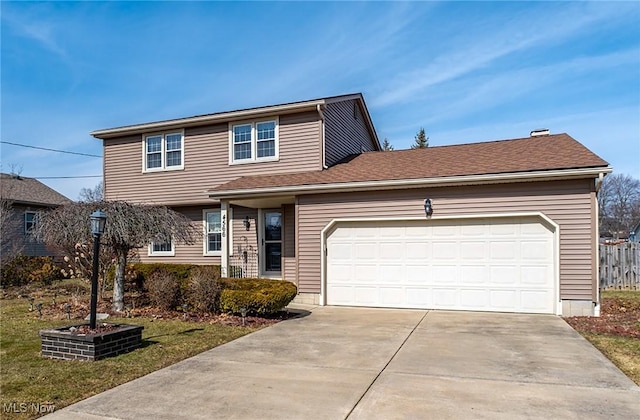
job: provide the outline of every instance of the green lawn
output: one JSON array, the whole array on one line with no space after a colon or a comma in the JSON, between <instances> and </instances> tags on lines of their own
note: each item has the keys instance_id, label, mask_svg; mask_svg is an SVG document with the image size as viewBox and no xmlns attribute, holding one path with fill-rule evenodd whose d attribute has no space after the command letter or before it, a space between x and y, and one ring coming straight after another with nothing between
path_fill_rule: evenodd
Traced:
<instances>
[{"instance_id":1,"label":"green lawn","mask_svg":"<svg viewBox=\"0 0 640 420\"><path fill-rule=\"evenodd\" d=\"M63 310L53 310L51 295L37 299L43 302L45 309L41 320L36 311L29 311L29 303L26 298L6 297L0 301L0 400L2 404L0 418L18 418L22 419L38 417L32 404L53 405L58 409L187 358L256 330L256 327L241 327L202 322L186 322L179 319L125 318L110 318L109 322L143 325L143 347L127 354L94 362L65 361L45 359L40 356L40 343L39 330L65 325L83 323L78 319L67 321ZM72 296L58 296L57 301L58 307ZM22 410L20 404L26 404L26 413L15 413ZM81 298L88 300L88 295Z\"/></svg>"}]
</instances>

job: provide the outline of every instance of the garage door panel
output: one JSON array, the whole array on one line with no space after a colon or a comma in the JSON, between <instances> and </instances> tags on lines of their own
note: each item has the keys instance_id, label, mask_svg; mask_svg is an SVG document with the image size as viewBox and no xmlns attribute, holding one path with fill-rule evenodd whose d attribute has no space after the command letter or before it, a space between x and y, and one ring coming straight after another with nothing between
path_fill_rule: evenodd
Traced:
<instances>
[{"instance_id":1,"label":"garage door panel","mask_svg":"<svg viewBox=\"0 0 640 420\"><path fill-rule=\"evenodd\" d=\"M514 290L491 290L490 295L491 302L491 306L505 311L515 311L519 305L519 293Z\"/></svg>"},{"instance_id":2,"label":"garage door panel","mask_svg":"<svg viewBox=\"0 0 640 420\"><path fill-rule=\"evenodd\" d=\"M406 254L405 249L405 244L400 241L396 242L379 242L379 258L382 260L403 260Z\"/></svg>"},{"instance_id":3,"label":"garage door panel","mask_svg":"<svg viewBox=\"0 0 640 420\"><path fill-rule=\"evenodd\" d=\"M552 282L550 281L551 275L547 266L540 266L522 265L520 273L521 284L528 287L537 286L540 288L547 288L551 286Z\"/></svg>"},{"instance_id":4,"label":"garage door panel","mask_svg":"<svg viewBox=\"0 0 640 420\"><path fill-rule=\"evenodd\" d=\"M357 265L355 270L351 270L356 283L365 284L369 284L373 281L375 282L379 281L378 278L378 265L374 263L366 264L361 263Z\"/></svg>"},{"instance_id":5,"label":"garage door panel","mask_svg":"<svg viewBox=\"0 0 640 420\"><path fill-rule=\"evenodd\" d=\"M378 288L374 287L359 287L354 289L355 300L358 305L365 306L375 306L379 302L378 295Z\"/></svg>"},{"instance_id":6,"label":"garage door panel","mask_svg":"<svg viewBox=\"0 0 640 420\"><path fill-rule=\"evenodd\" d=\"M430 244L423 240L421 242L417 242L412 239L405 243L404 254L404 260L409 261L413 259L431 259L431 248Z\"/></svg>"},{"instance_id":7,"label":"garage door panel","mask_svg":"<svg viewBox=\"0 0 640 420\"><path fill-rule=\"evenodd\" d=\"M461 276L460 280L463 285L474 284L480 285L485 284L489 282L489 267L485 266L478 266L466 265L461 267Z\"/></svg>"},{"instance_id":8,"label":"garage door panel","mask_svg":"<svg viewBox=\"0 0 640 420\"><path fill-rule=\"evenodd\" d=\"M505 286L506 285L510 285L514 286L518 283L519 271L519 267L512 265L490 265L490 283L492 284Z\"/></svg>"},{"instance_id":9,"label":"garage door panel","mask_svg":"<svg viewBox=\"0 0 640 420\"><path fill-rule=\"evenodd\" d=\"M384 222L352 222L343 226L338 225L327 239L327 304L392 307L553 313L555 294L554 269L554 234L545 225L536 220L519 218L499 219L484 218L480 220Z\"/></svg>"},{"instance_id":10,"label":"garage door panel","mask_svg":"<svg viewBox=\"0 0 640 420\"><path fill-rule=\"evenodd\" d=\"M486 258L485 253L487 246L486 242L484 241L481 242L477 241L470 242L466 241L461 241L459 247L460 245L460 258L464 260L483 260Z\"/></svg>"},{"instance_id":11,"label":"garage door panel","mask_svg":"<svg viewBox=\"0 0 640 420\"><path fill-rule=\"evenodd\" d=\"M526 240L521 242L521 258L524 260L546 260L552 252L548 243L544 241L530 241Z\"/></svg>"},{"instance_id":12,"label":"garage door panel","mask_svg":"<svg viewBox=\"0 0 640 420\"><path fill-rule=\"evenodd\" d=\"M406 266L399 264L394 264L382 263L378 266L379 268L379 277L382 282L398 284L402 284L405 282L404 280L407 276Z\"/></svg>"},{"instance_id":13,"label":"garage door panel","mask_svg":"<svg viewBox=\"0 0 640 420\"><path fill-rule=\"evenodd\" d=\"M488 307L490 302L490 291L485 289L464 289L464 288L459 291L460 297L460 305L462 309L477 310Z\"/></svg>"},{"instance_id":14,"label":"garage door panel","mask_svg":"<svg viewBox=\"0 0 640 420\"><path fill-rule=\"evenodd\" d=\"M433 307L432 289L424 287L419 287L415 288L411 287L407 287L405 290L405 295L408 308L428 308Z\"/></svg>"},{"instance_id":15,"label":"garage door panel","mask_svg":"<svg viewBox=\"0 0 640 420\"><path fill-rule=\"evenodd\" d=\"M405 265L406 273L404 277L404 282L409 285L414 285L416 284L424 286L428 285L428 280L431 276L431 268L426 262L422 263L418 261Z\"/></svg>"},{"instance_id":16,"label":"garage door panel","mask_svg":"<svg viewBox=\"0 0 640 420\"><path fill-rule=\"evenodd\" d=\"M518 242L514 241L492 241L489 245L490 252L489 254L491 261L504 260L512 261L517 259L518 255L519 246Z\"/></svg>"},{"instance_id":17,"label":"garage door panel","mask_svg":"<svg viewBox=\"0 0 640 420\"><path fill-rule=\"evenodd\" d=\"M458 307L458 293L457 289L433 288L433 304L434 309L446 309L452 307Z\"/></svg>"},{"instance_id":18,"label":"garage door panel","mask_svg":"<svg viewBox=\"0 0 640 420\"><path fill-rule=\"evenodd\" d=\"M522 307L528 312L542 313L546 313L547 309L547 301L550 299L549 292L544 291L526 290L522 290L521 295Z\"/></svg>"},{"instance_id":19,"label":"garage door panel","mask_svg":"<svg viewBox=\"0 0 640 420\"><path fill-rule=\"evenodd\" d=\"M453 260L457 258L459 245L455 242L447 241L448 242L438 241L432 241L432 251L434 259L443 260Z\"/></svg>"},{"instance_id":20,"label":"garage door panel","mask_svg":"<svg viewBox=\"0 0 640 420\"><path fill-rule=\"evenodd\" d=\"M381 305L388 307L397 307L402 306L406 299L404 287L380 287L379 289L380 297L379 301Z\"/></svg>"},{"instance_id":21,"label":"garage door panel","mask_svg":"<svg viewBox=\"0 0 640 420\"><path fill-rule=\"evenodd\" d=\"M458 273L457 266L453 265L434 265L431 270L432 274L432 280L433 284L451 284L452 280L450 279L458 278Z\"/></svg>"}]
</instances>

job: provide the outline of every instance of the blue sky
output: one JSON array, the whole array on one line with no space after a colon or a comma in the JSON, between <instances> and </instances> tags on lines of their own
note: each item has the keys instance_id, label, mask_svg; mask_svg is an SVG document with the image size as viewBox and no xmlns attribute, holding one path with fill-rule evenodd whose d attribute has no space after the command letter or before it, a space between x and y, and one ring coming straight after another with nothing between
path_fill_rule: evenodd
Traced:
<instances>
[{"instance_id":1,"label":"blue sky","mask_svg":"<svg viewBox=\"0 0 640 420\"><path fill-rule=\"evenodd\" d=\"M359 92L363 93L380 139L388 138L396 149L408 148L419 128L424 126L432 146L529 136L531 129L548 128L554 133L567 132L609 162L616 172L640 177L640 2L232 2L93 2L65 3L1 2L1 140L91 154L102 154L101 143L88 134L97 129ZM40 177L102 175L102 160L0 144L2 171L22 167L22 175ZM93 187L100 178L41 180L74 200L82 187Z\"/></svg>"}]
</instances>

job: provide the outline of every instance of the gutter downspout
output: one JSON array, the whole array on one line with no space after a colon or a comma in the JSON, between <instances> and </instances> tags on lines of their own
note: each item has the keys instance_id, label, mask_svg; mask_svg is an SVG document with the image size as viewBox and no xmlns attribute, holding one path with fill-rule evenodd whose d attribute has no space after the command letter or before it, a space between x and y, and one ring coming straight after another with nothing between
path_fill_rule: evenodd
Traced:
<instances>
[{"instance_id":1,"label":"gutter downspout","mask_svg":"<svg viewBox=\"0 0 640 420\"><path fill-rule=\"evenodd\" d=\"M600 172L597 179L595 181L596 200L595 207L595 230L596 234L595 241L596 277L597 284L596 291L596 301L594 305L594 316L599 317L600 313L601 306L600 305L601 301L600 278L600 266L599 243L599 210L598 193L602 186L604 178L604 173Z\"/></svg>"},{"instance_id":2,"label":"gutter downspout","mask_svg":"<svg viewBox=\"0 0 640 420\"><path fill-rule=\"evenodd\" d=\"M321 137L320 145L321 161L321 170L328 168L326 164L325 145L325 117L322 109L325 105L318 104L316 107L318 113L320 117L321 123L320 133Z\"/></svg>"}]
</instances>

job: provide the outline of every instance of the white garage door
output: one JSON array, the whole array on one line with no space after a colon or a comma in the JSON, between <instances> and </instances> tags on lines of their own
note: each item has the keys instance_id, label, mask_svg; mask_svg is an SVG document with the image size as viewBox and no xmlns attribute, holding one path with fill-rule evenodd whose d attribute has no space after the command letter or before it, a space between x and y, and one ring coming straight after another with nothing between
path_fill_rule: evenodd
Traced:
<instances>
[{"instance_id":1,"label":"white garage door","mask_svg":"<svg viewBox=\"0 0 640 420\"><path fill-rule=\"evenodd\" d=\"M554 234L537 218L524 218L464 219L443 221L359 222L339 223L327 238L327 275L326 286L327 304L335 305L512 312L553 313L555 292L554 277Z\"/></svg>"}]
</instances>

